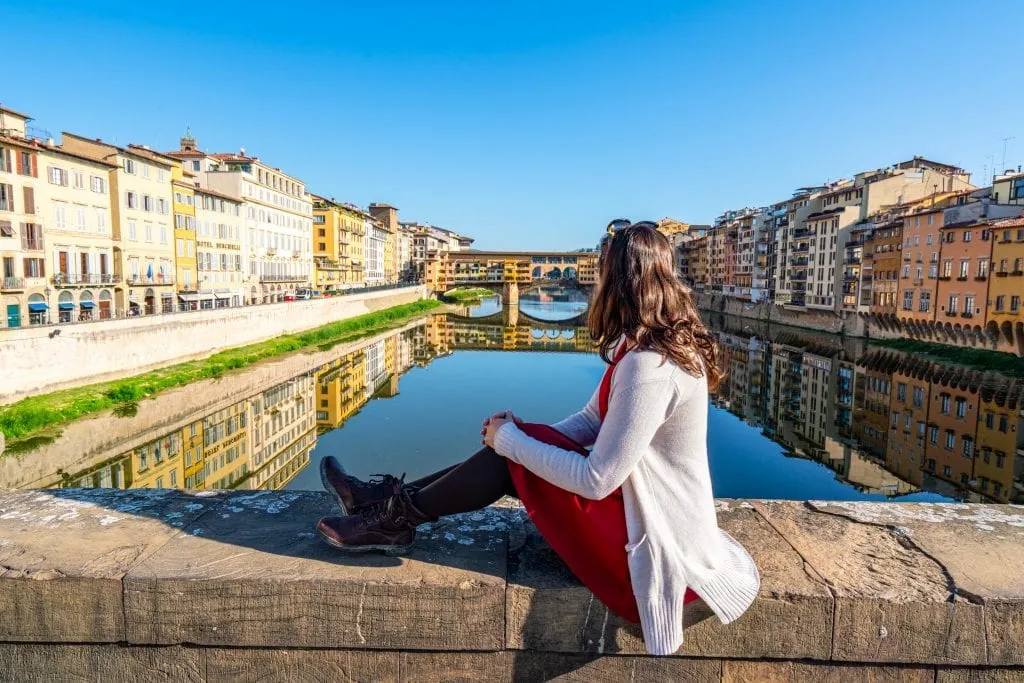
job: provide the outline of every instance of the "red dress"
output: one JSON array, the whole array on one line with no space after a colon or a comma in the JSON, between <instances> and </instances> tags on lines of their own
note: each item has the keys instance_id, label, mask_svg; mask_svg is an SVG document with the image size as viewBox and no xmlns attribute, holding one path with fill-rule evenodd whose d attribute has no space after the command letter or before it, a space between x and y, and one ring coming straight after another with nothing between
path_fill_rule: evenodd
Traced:
<instances>
[{"instance_id":1,"label":"red dress","mask_svg":"<svg viewBox=\"0 0 1024 683\"><path fill-rule=\"evenodd\" d=\"M618 489L602 500L590 500L556 486L517 463L508 460L508 466L518 494L531 519L545 539L581 582L608 608L627 621L637 623L641 620L630 580L626 550L628 540L622 490ZM549 425L525 423L518 427L533 439L587 456L590 452ZM607 412L614 366L625 353L623 348L603 375L599 393L599 413L602 422ZM687 588L684 604L697 600L697 595Z\"/></svg>"}]
</instances>

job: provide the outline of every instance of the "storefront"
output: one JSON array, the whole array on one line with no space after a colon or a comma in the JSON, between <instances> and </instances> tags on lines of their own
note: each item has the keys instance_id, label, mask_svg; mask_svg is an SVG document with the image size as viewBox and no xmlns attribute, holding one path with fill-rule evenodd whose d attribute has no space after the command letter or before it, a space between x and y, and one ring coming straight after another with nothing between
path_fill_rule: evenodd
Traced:
<instances>
[{"instance_id":1,"label":"storefront","mask_svg":"<svg viewBox=\"0 0 1024 683\"><path fill-rule=\"evenodd\" d=\"M33 294L28 298L29 321L29 325L40 325L49 323L49 307L46 300L42 294Z\"/></svg>"}]
</instances>

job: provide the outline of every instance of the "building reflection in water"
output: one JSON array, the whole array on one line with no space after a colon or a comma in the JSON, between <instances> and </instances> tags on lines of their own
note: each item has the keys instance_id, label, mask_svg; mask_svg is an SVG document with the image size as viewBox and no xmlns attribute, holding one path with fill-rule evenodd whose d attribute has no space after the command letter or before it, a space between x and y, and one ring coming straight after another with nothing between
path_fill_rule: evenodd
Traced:
<instances>
[{"instance_id":1,"label":"building reflection in water","mask_svg":"<svg viewBox=\"0 0 1024 683\"><path fill-rule=\"evenodd\" d=\"M213 413L194 415L159 438L112 457L103 457L89 467L73 472L61 471L34 481L32 486L55 487L171 488L204 489L283 489L309 462L318 435L340 427L370 400L396 396L400 377L415 365L421 367L458 349L572 351L593 352L595 348L584 328L563 324L524 320L522 325L509 325L499 315L497 320L436 315L417 325L365 344L356 350L342 351L333 359L292 378L264 388Z\"/></svg>"},{"instance_id":2,"label":"building reflection in water","mask_svg":"<svg viewBox=\"0 0 1024 683\"><path fill-rule=\"evenodd\" d=\"M958 368L832 336L784 328L764 329L748 321L717 316L712 322L722 348L722 361L728 375L713 403L746 421L783 447L787 456L813 460L833 470L838 478L862 492L897 497L924 490L964 500L1024 503L1024 381L986 371ZM520 311L506 310L483 317L440 315L352 349L318 355L317 365L291 378L260 388L258 369L242 377L255 383L251 394L215 411L179 415L159 437L125 451L115 445L91 448L90 466L65 452L39 454L37 463L60 461L67 470L11 468L0 485L8 487L133 487L215 489L282 489L308 464L318 436L342 426L371 400L396 396L402 374L459 350L596 352L581 316L558 323L539 321ZM100 425L121 425L115 431L139 438L131 423L96 422ZM161 414L174 410L159 397L152 402Z\"/></svg>"},{"instance_id":3,"label":"building reflection in water","mask_svg":"<svg viewBox=\"0 0 1024 683\"><path fill-rule=\"evenodd\" d=\"M817 461L834 470L839 478L861 491L895 497L924 490L963 500L1024 503L1024 381L993 372L940 364L903 353L825 335L782 328L754 329L749 321L717 316L713 322L722 350L722 364L729 376L712 402L754 426L785 448L787 455Z\"/></svg>"}]
</instances>

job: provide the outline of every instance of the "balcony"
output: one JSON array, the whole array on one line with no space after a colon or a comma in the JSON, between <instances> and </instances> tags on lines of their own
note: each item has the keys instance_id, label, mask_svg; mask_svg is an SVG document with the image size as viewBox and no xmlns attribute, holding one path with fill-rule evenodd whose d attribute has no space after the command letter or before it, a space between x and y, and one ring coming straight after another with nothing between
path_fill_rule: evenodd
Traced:
<instances>
[{"instance_id":1,"label":"balcony","mask_svg":"<svg viewBox=\"0 0 1024 683\"><path fill-rule=\"evenodd\" d=\"M807 267L809 263L809 259L806 257L795 257L791 259L791 266L796 267Z\"/></svg>"},{"instance_id":2,"label":"balcony","mask_svg":"<svg viewBox=\"0 0 1024 683\"><path fill-rule=\"evenodd\" d=\"M0 288L4 291L19 291L25 289L25 281L23 278L11 277L4 277L0 282Z\"/></svg>"},{"instance_id":3,"label":"balcony","mask_svg":"<svg viewBox=\"0 0 1024 683\"><path fill-rule=\"evenodd\" d=\"M945 316L948 317L956 317L957 315L957 311L953 310L949 310L945 311Z\"/></svg>"},{"instance_id":4,"label":"balcony","mask_svg":"<svg viewBox=\"0 0 1024 683\"><path fill-rule=\"evenodd\" d=\"M968 277L966 276L961 275L956 278L957 281L963 282L968 280Z\"/></svg>"},{"instance_id":5,"label":"balcony","mask_svg":"<svg viewBox=\"0 0 1024 683\"><path fill-rule=\"evenodd\" d=\"M794 231L793 236L794 239L806 239L811 235L810 230L806 229L798 229Z\"/></svg>"},{"instance_id":6,"label":"balcony","mask_svg":"<svg viewBox=\"0 0 1024 683\"><path fill-rule=\"evenodd\" d=\"M308 281L308 277L304 275L283 275L263 274L259 276L260 283L276 283L299 282L304 282Z\"/></svg>"},{"instance_id":7,"label":"balcony","mask_svg":"<svg viewBox=\"0 0 1024 683\"><path fill-rule=\"evenodd\" d=\"M789 278L793 281L806 281L808 277L807 272L802 272L800 273L795 273Z\"/></svg>"},{"instance_id":8,"label":"balcony","mask_svg":"<svg viewBox=\"0 0 1024 683\"><path fill-rule=\"evenodd\" d=\"M973 278L977 281L985 281L988 279L987 275L978 275Z\"/></svg>"},{"instance_id":9,"label":"balcony","mask_svg":"<svg viewBox=\"0 0 1024 683\"><path fill-rule=\"evenodd\" d=\"M115 284L117 280L113 274L90 274L62 273L58 272L50 279L54 285L60 287L84 286L93 285L108 285Z\"/></svg>"},{"instance_id":10,"label":"balcony","mask_svg":"<svg viewBox=\"0 0 1024 683\"><path fill-rule=\"evenodd\" d=\"M969 312L966 311L960 314L962 318L973 318L973 314Z\"/></svg>"},{"instance_id":11,"label":"balcony","mask_svg":"<svg viewBox=\"0 0 1024 683\"><path fill-rule=\"evenodd\" d=\"M847 272L843 274L843 280L847 282L857 282L859 279L859 275L854 273L849 273Z\"/></svg>"},{"instance_id":12,"label":"balcony","mask_svg":"<svg viewBox=\"0 0 1024 683\"><path fill-rule=\"evenodd\" d=\"M142 275L127 275L125 279L126 284L130 286L152 285L157 286L174 285L174 278L171 276L157 277L159 276L149 277ZM112 283L117 281L118 276L106 276L113 277Z\"/></svg>"},{"instance_id":13,"label":"balcony","mask_svg":"<svg viewBox=\"0 0 1024 683\"><path fill-rule=\"evenodd\" d=\"M1009 275L1010 274L1006 271L998 271L994 274L998 277L1005 277Z\"/></svg>"},{"instance_id":14,"label":"balcony","mask_svg":"<svg viewBox=\"0 0 1024 683\"><path fill-rule=\"evenodd\" d=\"M855 257L849 257L843 260L844 265L859 265L862 259Z\"/></svg>"},{"instance_id":15,"label":"balcony","mask_svg":"<svg viewBox=\"0 0 1024 683\"><path fill-rule=\"evenodd\" d=\"M804 243L802 244L796 244L791 247L790 252L796 254L809 252L809 243Z\"/></svg>"},{"instance_id":16,"label":"balcony","mask_svg":"<svg viewBox=\"0 0 1024 683\"><path fill-rule=\"evenodd\" d=\"M40 238L30 238L22 237L21 242L22 250L27 251L44 251L43 240Z\"/></svg>"}]
</instances>

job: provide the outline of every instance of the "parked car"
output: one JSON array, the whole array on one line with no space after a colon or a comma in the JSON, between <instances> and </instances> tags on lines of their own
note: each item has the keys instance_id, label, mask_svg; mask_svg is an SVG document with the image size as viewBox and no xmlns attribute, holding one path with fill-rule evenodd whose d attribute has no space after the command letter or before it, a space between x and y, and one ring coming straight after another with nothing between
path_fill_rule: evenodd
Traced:
<instances>
[{"instance_id":1,"label":"parked car","mask_svg":"<svg viewBox=\"0 0 1024 683\"><path fill-rule=\"evenodd\" d=\"M297 300L307 300L313 298L313 290L306 288L301 288L295 291L294 298Z\"/></svg>"}]
</instances>

